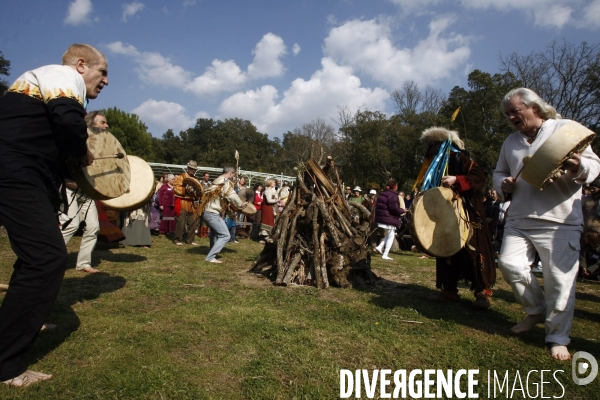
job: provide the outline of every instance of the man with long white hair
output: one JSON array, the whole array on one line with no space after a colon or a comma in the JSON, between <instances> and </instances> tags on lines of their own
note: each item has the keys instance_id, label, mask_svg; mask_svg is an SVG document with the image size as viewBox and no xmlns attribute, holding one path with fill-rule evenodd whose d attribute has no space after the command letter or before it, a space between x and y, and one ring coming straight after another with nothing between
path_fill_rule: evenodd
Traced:
<instances>
[{"instance_id":1,"label":"man with long white hair","mask_svg":"<svg viewBox=\"0 0 600 400\"><path fill-rule=\"evenodd\" d=\"M581 189L583 184L593 181L600 171L600 160L589 145L581 154L575 154L566 161L566 173L542 191L522 179L516 178L524 165L524 158L533 155L554 132L570 121L562 119L555 109L529 88L517 88L509 92L501 102L500 109L516 130L503 143L493 177L494 187L506 198L510 193L511 203L505 218L504 237L500 254L499 265L504 278L511 286L516 299L524 308L527 317L512 328L513 333L519 334L530 330L539 323L545 323L546 332L545 341L552 357L558 360L569 360L571 356L567 348L574 313L575 285L577 276L581 234L583 227L581 200ZM541 259L545 289L543 293L530 268L537 252Z\"/></svg>"}]
</instances>

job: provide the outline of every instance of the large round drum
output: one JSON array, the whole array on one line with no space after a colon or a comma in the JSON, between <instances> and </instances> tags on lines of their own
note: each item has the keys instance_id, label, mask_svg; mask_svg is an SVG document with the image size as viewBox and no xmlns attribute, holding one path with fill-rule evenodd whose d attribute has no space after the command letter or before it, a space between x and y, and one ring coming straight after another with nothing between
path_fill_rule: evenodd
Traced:
<instances>
[{"instance_id":1,"label":"large round drum","mask_svg":"<svg viewBox=\"0 0 600 400\"><path fill-rule=\"evenodd\" d=\"M103 200L102 203L111 209L119 211L132 211L139 208L149 202L154 193L155 183L154 173L149 164L139 157L133 156L128 156L131 169L131 183L128 190L122 195L116 198L108 200Z\"/></svg>"},{"instance_id":2,"label":"large round drum","mask_svg":"<svg viewBox=\"0 0 600 400\"><path fill-rule=\"evenodd\" d=\"M238 196L243 203L247 203L245 207L240 209L234 208L238 211L246 215L250 216L256 214L257 210L253 203L254 198L255 194L254 190L250 188L244 188L238 192Z\"/></svg>"},{"instance_id":3,"label":"large round drum","mask_svg":"<svg viewBox=\"0 0 600 400\"><path fill-rule=\"evenodd\" d=\"M257 210L253 203L247 202L245 206L240 208L234 207L234 209L246 215L250 216L256 214Z\"/></svg>"},{"instance_id":4,"label":"large round drum","mask_svg":"<svg viewBox=\"0 0 600 400\"><path fill-rule=\"evenodd\" d=\"M185 196L191 198L195 200L201 200L203 191L203 187L201 183L197 179L193 177L187 177L182 180L182 185L185 190Z\"/></svg>"},{"instance_id":5,"label":"large round drum","mask_svg":"<svg viewBox=\"0 0 600 400\"><path fill-rule=\"evenodd\" d=\"M130 165L126 154L120 143L112 134L105 130L95 129L88 129L87 147L96 159L90 166L74 169L71 173L73 179L81 190L92 199L101 200L106 200L118 197L125 193L129 188L131 177ZM115 155L122 152L123 157L118 159L117 157L98 159L101 157L109 157Z\"/></svg>"},{"instance_id":6,"label":"large round drum","mask_svg":"<svg viewBox=\"0 0 600 400\"><path fill-rule=\"evenodd\" d=\"M525 181L542 190L562 175L564 168L563 163L575 153L581 153L591 143L595 136L595 133L577 122L572 121L564 125L555 131L539 148L525 164L522 171L521 176Z\"/></svg>"},{"instance_id":7,"label":"large round drum","mask_svg":"<svg viewBox=\"0 0 600 400\"><path fill-rule=\"evenodd\" d=\"M449 257L455 254L465 246L472 234L467 214L464 209L461 197L448 188L439 187L428 190L416 197L411 206L408 218L411 236L417 248L429 255L435 257Z\"/></svg>"}]
</instances>

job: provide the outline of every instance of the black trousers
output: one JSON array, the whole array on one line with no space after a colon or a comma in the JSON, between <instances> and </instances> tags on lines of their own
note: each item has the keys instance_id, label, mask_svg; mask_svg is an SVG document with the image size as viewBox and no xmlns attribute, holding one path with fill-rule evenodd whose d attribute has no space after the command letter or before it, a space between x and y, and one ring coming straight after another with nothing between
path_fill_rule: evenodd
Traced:
<instances>
[{"instance_id":1,"label":"black trousers","mask_svg":"<svg viewBox=\"0 0 600 400\"><path fill-rule=\"evenodd\" d=\"M54 208L47 193L43 190L27 182L0 178L0 223L6 228L12 249L18 258L15 263L8 290L0 307L0 382L13 378L28 370L22 357L32 346L43 324L47 318L56 300L67 264L67 250L58 223Z\"/></svg>"}]
</instances>

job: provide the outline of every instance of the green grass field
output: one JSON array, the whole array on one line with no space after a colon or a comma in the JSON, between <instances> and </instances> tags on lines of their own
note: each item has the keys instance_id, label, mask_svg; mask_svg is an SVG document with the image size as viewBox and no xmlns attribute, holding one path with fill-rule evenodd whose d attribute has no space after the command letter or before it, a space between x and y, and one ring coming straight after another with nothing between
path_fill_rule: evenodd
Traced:
<instances>
[{"instance_id":1,"label":"green grass field","mask_svg":"<svg viewBox=\"0 0 600 400\"><path fill-rule=\"evenodd\" d=\"M462 302L454 304L429 303L424 297L435 289L434 259L419 259L420 254L409 252L391 253L395 261L383 262L380 257L373 257L373 271L381 278L374 288L317 290L311 287L275 287L266 278L246 273L262 246L246 239L225 248L221 254L224 264L208 264L203 259L208 250L208 239L198 239L199 246L176 246L164 237L155 238L152 248L100 248L94 252L94 265L101 273L90 275L73 270L80 239L76 236L69 245L69 266L57 302L48 321L59 325L56 330L42 333L27 358L34 370L55 374L51 380L23 388L11 388L0 384L0 399L332 399L340 397L340 369L354 370L479 369L477 392L480 398L488 398L488 371L509 375L510 394L497 392L495 398L540 398L540 373L526 374L531 370L551 370L544 377L544 397L600 399L600 377L587 386L576 386L571 379L571 362L552 361L543 345L545 331L541 325L518 338L510 334L510 327L525 315L515 302L509 286L498 278L492 308L483 312L472 307L473 298L466 285L461 290ZM570 351L587 351L600 360L600 283L579 282ZM15 258L5 234L0 236L0 283L8 283ZM363 386L361 398L367 398Z\"/></svg>"}]
</instances>

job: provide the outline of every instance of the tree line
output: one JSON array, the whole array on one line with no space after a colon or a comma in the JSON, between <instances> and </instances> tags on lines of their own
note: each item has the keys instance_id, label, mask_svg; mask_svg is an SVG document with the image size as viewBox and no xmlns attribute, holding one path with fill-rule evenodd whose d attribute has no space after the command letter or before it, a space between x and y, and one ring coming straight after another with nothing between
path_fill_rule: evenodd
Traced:
<instances>
[{"instance_id":1,"label":"tree line","mask_svg":"<svg viewBox=\"0 0 600 400\"><path fill-rule=\"evenodd\" d=\"M429 86L422 88L410 80L392 92L395 109L393 116L367 109L350 110L343 106L339 106L337 118L328 122L319 117L273 139L262 133L249 121L237 118L219 120L198 118L194 127L178 133L168 130L159 138L153 137L138 116L113 108L104 110L112 132L122 144L127 152L141 157L150 162L184 164L190 159L196 159L200 165L216 167L234 163L234 153L237 149L240 155L239 166L244 169L279 174L294 175L294 167L311 156L318 159L327 155L333 155L343 180L348 184L369 187L379 187L390 177L395 178L404 190L409 190L422 165L426 148L418 141L423 130L433 126L441 126L458 131L470 155L491 178L503 140L514 130L499 110L501 98L511 89L522 86L531 88L556 108L562 117L575 120L598 132L600 111L600 44L581 43L577 46L564 41L554 41L542 50L523 55L515 53L499 56L499 72L493 74L478 70L469 73L467 87L455 86L448 95ZM0 74L8 75L9 63L0 54ZM600 148L600 138L591 144L598 154Z\"/></svg>"}]
</instances>

